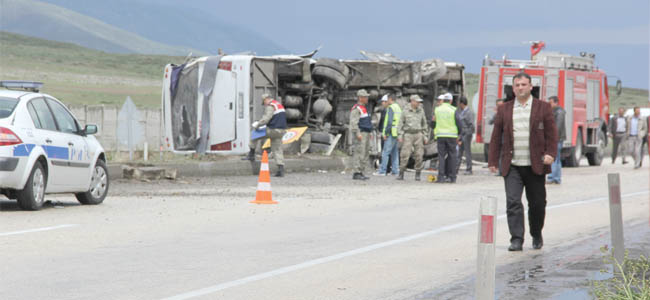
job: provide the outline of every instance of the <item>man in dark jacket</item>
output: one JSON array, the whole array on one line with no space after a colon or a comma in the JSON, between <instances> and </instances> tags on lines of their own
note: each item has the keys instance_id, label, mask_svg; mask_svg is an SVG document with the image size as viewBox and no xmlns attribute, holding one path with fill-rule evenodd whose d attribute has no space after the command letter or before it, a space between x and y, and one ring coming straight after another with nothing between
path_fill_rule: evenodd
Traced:
<instances>
[{"instance_id":1,"label":"man in dark jacket","mask_svg":"<svg viewBox=\"0 0 650 300\"><path fill-rule=\"evenodd\" d=\"M459 108L457 111L461 124L463 135L458 137L462 143L459 146L458 158L456 168L457 174L462 162L462 157L465 156L466 168L464 175L472 175L472 159L471 146L473 134L475 131L475 116L473 111L469 108L467 99L465 96L461 96L459 100Z\"/></svg>"},{"instance_id":2,"label":"man in dark jacket","mask_svg":"<svg viewBox=\"0 0 650 300\"><path fill-rule=\"evenodd\" d=\"M558 146L557 155L554 162L551 166L552 170L551 174L547 178L547 184L561 184L561 151L563 142L566 138L565 113L566 114L565 110L559 106L559 100L557 96L552 96L547 99L552 108L556 126L558 131Z\"/></svg>"},{"instance_id":3,"label":"man in dark jacket","mask_svg":"<svg viewBox=\"0 0 650 300\"><path fill-rule=\"evenodd\" d=\"M620 151L622 158L622 164L627 164L626 157L627 123L627 119L624 115L625 110L622 106L618 110L618 115L613 116L610 122L609 130L610 132L610 136L613 140L612 159L612 164L614 164L618 154L620 149Z\"/></svg>"},{"instance_id":4,"label":"man in dark jacket","mask_svg":"<svg viewBox=\"0 0 650 300\"><path fill-rule=\"evenodd\" d=\"M489 166L491 172L496 173L500 154L502 159L501 164L501 170L505 181L507 217L509 229L511 235L509 251L521 251L524 239L524 212L521 198L525 187L529 208L528 212L530 233L533 239L532 245L534 249L541 249L543 245L542 230L544 225L546 201L545 174L551 173L551 165L557 155L557 131L551 107L548 103L533 98L531 94L532 88L531 78L528 74L521 72L513 77L513 87L516 97L515 101L508 101L498 109L490 143Z\"/></svg>"}]
</instances>

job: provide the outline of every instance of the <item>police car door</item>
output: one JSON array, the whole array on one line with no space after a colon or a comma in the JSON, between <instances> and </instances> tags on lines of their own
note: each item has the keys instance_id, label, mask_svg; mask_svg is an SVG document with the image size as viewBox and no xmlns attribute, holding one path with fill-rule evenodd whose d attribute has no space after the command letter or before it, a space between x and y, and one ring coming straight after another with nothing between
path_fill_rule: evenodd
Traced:
<instances>
[{"instance_id":1,"label":"police car door","mask_svg":"<svg viewBox=\"0 0 650 300\"><path fill-rule=\"evenodd\" d=\"M45 98L54 116L61 137L60 141L62 142L61 148L67 149L67 157L65 157L65 173L68 177L61 180L62 185L78 188L78 187L87 186L90 172L89 171L90 165L88 159L89 156L84 153L88 148L85 140L80 134L80 129L76 121L70 112L59 102L49 98Z\"/></svg>"}]
</instances>

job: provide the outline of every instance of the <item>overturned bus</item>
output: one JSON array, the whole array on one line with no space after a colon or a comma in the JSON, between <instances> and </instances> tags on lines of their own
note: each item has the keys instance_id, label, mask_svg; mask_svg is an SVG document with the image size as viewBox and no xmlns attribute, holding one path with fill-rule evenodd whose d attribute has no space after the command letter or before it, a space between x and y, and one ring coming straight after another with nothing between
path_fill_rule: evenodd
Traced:
<instances>
[{"instance_id":1,"label":"overturned bus","mask_svg":"<svg viewBox=\"0 0 650 300\"><path fill-rule=\"evenodd\" d=\"M418 94L423 98L426 115L430 120L434 100L440 93L449 92L454 95L454 102L465 93L464 65L433 59L413 62L400 60L391 55L362 52L369 59L357 60L343 60L328 58L311 58L313 54L302 56L273 56L233 55L213 56L189 59L181 65L169 64L164 68L162 99L164 130L164 144L168 150L178 153L200 152L228 154L242 154L248 151L252 122L260 118L264 110L260 96L266 92L284 104L289 127L308 127L307 135L311 135L310 150L316 151L326 148L335 140L333 135L342 134L342 141L347 141L347 132L351 108L357 102L356 91L363 88L370 93L368 108L373 112L373 120L375 127L379 119L379 107L377 102L385 93L394 93L402 106L411 94ZM378 143L373 143L373 153L379 151ZM339 148L347 148L348 142L338 143Z\"/></svg>"}]
</instances>

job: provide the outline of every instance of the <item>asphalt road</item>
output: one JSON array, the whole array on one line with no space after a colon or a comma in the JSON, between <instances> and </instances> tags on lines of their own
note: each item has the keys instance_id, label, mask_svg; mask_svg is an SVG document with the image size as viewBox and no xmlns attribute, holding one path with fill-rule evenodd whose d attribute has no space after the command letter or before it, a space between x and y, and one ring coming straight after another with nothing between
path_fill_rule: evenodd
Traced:
<instances>
[{"instance_id":1,"label":"asphalt road","mask_svg":"<svg viewBox=\"0 0 650 300\"><path fill-rule=\"evenodd\" d=\"M650 164L647 158L642 169L635 170L629 165L584 166L563 170L563 184L548 186L548 205L543 250L532 250L529 237L521 253L508 253L509 237L505 218L504 181L477 166L474 176L460 176L457 185L413 182L413 173L408 173L406 182L398 182L392 177L374 177L366 182L351 181L351 174L327 173L288 174L285 178L272 179L273 196L280 204L263 206L247 203L255 198L257 177L182 178L178 180L145 183L114 180L107 200L100 206L80 206L71 195L46 196L52 202L39 212L21 212L13 201L0 200L0 299L437 299L446 296L437 293L473 276L476 266L478 198L492 195L499 199L496 244L496 262L500 272L510 272L505 266L537 260L551 261L569 251L593 252L598 249L584 249L584 241L592 238L609 239L603 235L609 225L607 173L621 173L624 217L627 227L638 231L641 224L648 224ZM473 296L473 288L453 292L453 298ZM509 283L496 281L500 290L509 289ZM640 235L630 234L625 243L633 243ZM515 292L502 294L517 298Z\"/></svg>"}]
</instances>

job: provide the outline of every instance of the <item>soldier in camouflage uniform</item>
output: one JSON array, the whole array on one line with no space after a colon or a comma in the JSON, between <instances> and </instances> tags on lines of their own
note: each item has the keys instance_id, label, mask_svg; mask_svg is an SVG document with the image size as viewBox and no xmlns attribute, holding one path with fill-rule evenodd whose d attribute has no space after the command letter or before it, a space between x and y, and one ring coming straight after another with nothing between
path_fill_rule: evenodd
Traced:
<instances>
[{"instance_id":1,"label":"soldier in camouflage uniform","mask_svg":"<svg viewBox=\"0 0 650 300\"><path fill-rule=\"evenodd\" d=\"M277 177L284 177L284 166L283 157L282 140L287 128L287 124L285 110L283 105L277 101L271 98L270 94L263 94L261 98L265 107L264 113L261 119L252 123L252 128L257 129L262 126L266 125L266 134L271 140L271 149L275 162L278 167L278 172L274 175ZM258 141L251 139L249 144L250 148L250 151L246 159L254 161L255 157L255 148Z\"/></svg>"},{"instance_id":2,"label":"soldier in camouflage uniform","mask_svg":"<svg viewBox=\"0 0 650 300\"><path fill-rule=\"evenodd\" d=\"M363 174L366 167L369 163L370 134L373 128L371 122L371 118L366 106L368 102L369 95L366 90L362 89L357 92L358 99L358 103L353 106L350 115L350 124L349 122L350 133L353 139L352 147L353 151L353 156L352 163L354 171L353 180L365 180L370 179Z\"/></svg>"},{"instance_id":3,"label":"soldier in camouflage uniform","mask_svg":"<svg viewBox=\"0 0 650 300\"><path fill-rule=\"evenodd\" d=\"M404 180L404 174L411 152L414 155L416 172L415 177L415 181L420 181L420 176L423 166L424 144L428 143L427 133L428 126L424 111L420 104L423 100L417 95L410 96L410 105L402 111L401 118L399 122L398 129L399 134L398 141L402 144L400 156L400 172L397 180Z\"/></svg>"}]
</instances>

